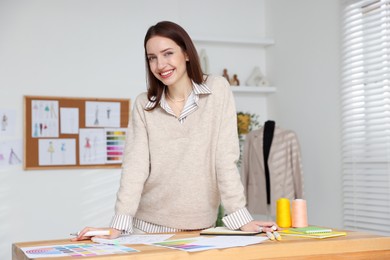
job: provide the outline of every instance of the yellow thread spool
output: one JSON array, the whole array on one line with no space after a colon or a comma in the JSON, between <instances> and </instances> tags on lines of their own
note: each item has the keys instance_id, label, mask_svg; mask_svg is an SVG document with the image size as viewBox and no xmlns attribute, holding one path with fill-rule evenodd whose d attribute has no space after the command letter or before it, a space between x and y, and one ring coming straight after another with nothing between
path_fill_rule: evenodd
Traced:
<instances>
[{"instance_id":1,"label":"yellow thread spool","mask_svg":"<svg viewBox=\"0 0 390 260\"><path fill-rule=\"evenodd\" d=\"M289 199L285 198L281 198L277 200L276 205L276 222L278 226L283 228L287 228L291 227L292 222L291 219L290 202Z\"/></svg>"}]
</instances>

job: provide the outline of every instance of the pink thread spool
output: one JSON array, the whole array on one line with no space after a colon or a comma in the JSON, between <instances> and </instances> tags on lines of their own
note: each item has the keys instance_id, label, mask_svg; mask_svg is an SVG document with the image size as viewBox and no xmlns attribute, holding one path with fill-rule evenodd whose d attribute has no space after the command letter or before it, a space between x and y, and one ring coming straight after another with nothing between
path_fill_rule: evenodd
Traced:
<instances>
[{"instance_id":1,"label":"pink thread spool","mask_svg":"<svg viewBox=\"0 0 390 260\"><path fill-rule=\"evenodd\" d=\"M305 200L301 199L296 199L292 201L292 227L306 227L308 226L307 213L307 204Z\"/></svg>"}]
</instances>

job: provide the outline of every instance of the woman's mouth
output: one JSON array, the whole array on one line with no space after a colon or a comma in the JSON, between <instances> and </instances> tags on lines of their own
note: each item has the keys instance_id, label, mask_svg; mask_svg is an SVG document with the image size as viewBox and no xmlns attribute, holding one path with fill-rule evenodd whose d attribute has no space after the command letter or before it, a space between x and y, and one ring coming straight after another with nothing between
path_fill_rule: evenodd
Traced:
<instances>
[{"instance_id":1,"label":"woman's mouth","mask_svg":"<svg viewBox=\"0 0 390 260\"><path fill-rule=\"evenodd\" d=\"M173 74L174 70L173 69L171 70L165 71L160 73L160 76L164 79L168 78L169 77Z\"/></svg>"}]
</instances>

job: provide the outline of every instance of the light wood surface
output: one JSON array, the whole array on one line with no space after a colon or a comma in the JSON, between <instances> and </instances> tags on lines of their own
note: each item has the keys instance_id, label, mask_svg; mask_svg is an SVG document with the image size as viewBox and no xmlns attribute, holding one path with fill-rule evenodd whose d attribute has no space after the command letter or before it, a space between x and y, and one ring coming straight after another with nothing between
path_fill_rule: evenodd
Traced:
<instances>
[{"instance_id":1,"label":"light wood surface","mask_svg":"<svg viewBox=\"0 0 390 260\"><path fill-rule=\"evenodd\" d=\"M260 244L243 247L239 247L217 250L208 250L199 252L189 253L184 251L158 247L145 245L128 245L131 247L142 252L114 255L90 257L85 258L88 259L113 260L130 259L154 260L179 259L204 259L208 260L221 259L293 259L308 260L343 259L390 259L390 237L381 236L359 232L347 232L347 236L322 239L318 239L283 236L282 241L266 241ZM41 241L14 243L12 246L12 260L29 260L20 248L24 247L39 246L44 246L76 243L69 240L52 240L48 241ZM177 234L170 239L175 239L198 236L200 232L187 232ZM55 259L76 259L73 257L57 257L53 258L33 258L42 260ZM89 241L82 241L88 243L92 243Z\"/></svg>"}]
</instances>

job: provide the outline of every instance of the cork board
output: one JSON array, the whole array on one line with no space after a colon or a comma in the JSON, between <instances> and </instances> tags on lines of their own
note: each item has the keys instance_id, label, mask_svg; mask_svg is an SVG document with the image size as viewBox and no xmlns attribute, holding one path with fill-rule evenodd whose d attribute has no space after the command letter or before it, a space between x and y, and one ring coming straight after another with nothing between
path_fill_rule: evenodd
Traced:
<instances>
[{"instance_id":1,"label":"cork board","mask_svg":"<svg viewBox=\"0 0 390 260\"><path fill-rule=\"evenodd\" d=\"M24 170L99 168L121 168L126 133L130 114L130 99L104 98L82 98L39 96L24 96Z\"/></svg>"}]
</instances>

